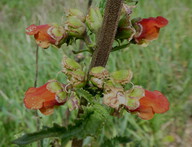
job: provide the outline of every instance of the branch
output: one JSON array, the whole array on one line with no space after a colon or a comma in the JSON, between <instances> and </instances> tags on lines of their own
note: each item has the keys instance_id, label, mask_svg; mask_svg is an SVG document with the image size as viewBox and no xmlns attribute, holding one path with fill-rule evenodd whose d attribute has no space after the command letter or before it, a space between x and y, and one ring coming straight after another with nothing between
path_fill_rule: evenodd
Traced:
<instances>
[{"instance_id":1,"label":"branch","mask_svg":"<svg viewBox=\"0 0 192 147\"><path fill-rule=\"evenodd\" d=\"M101 66L105 67L106 64L109 56L110 50L111 52L113 42L115 37L116 32L120 14L123 1L124 0L107 0L104 16L104 19L102 27L100 33L98 37L97 46L96 44L96 49L93 54L93 57L91 63L90 68L97 66Z\"/></svg>"}]
</instances>

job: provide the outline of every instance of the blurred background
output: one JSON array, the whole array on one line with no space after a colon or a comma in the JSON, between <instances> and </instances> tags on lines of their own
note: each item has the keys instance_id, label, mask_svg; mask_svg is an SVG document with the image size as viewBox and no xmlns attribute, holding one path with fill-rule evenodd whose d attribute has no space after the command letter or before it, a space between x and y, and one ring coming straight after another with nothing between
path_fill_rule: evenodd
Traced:
<instances>
[{"instance_id":1,"label":"blurred background","mask_svg":"<svg viewBox=\"0 0 192 147\"><path fill-rule=\"evenodd\" d=\"M163 16L169 20L169 25L162 29L158 40L152 42L148 47L144 48L140 46L132 45L128 48L119 52L115 52L111 53L107 68L111 71L130 68L134 74L133 82L149 90L159 90L167 96L171 104L170 110L164 114L157 114L151 121L144 121L133 115L127 113L121 118L115 119L114 126L110 126L111 130L110 135L113 136L125 134L136 141L126 146L159 147L163 146L178 147L185 147L192 146L192 76L192 15L192 4L190 0L148 0L142 1L140 0L136 8L134 9L132 17L140 17L145 18L150 17ZM36 117L33 111L26 109L23 104L23 98L26 90L34 85L35 71L35 53L36 45L34 39L25 34L25 28L32 24L45 24L54 22L59 24L63 24L65 20L65 13L68 8L77 8L86 13L88 0L0 0L0 139L0 147L14 146L16 145L10 145L10 141L28 132L28 133L36 131ZM73 46L66 47L64 44L60 50L51 47L47 50L39 49L39 69L38 86L42 85L50 79L56 78L56 76L62 80L62 75L57 74L61 69L61 61L63 53L73 57L71 50L79 47L77 43ZM64 109L65 108L61 107L56 110L54 114L48 117L40 114L40 126L51 126L54 122L60 124L66 119ZM88 66L91 58L89 54L85 54L86 59L81 63ZM53 139L44 139L45 146L49 146ZM99 0L93 0L93 5L98 5ZM36 146L36 144L28 145L29 146Z\"/></svg>"}]
</instances>

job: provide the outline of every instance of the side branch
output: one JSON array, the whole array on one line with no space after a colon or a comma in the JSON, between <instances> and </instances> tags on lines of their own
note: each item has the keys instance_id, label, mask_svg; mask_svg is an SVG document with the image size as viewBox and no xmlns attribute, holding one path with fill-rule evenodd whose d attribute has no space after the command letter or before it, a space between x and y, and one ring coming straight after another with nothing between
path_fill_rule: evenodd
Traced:
<instances>
[{"instance_id":1,"label":"side branch","mask_svg":"<svg viewBox=\"0 0 192 147\"><path fill-rule=\"evenodd\" d=\"M93 54L93 58L92 59L90 68L97 66L105 66L107 62L112 46L115 36L118 24L118 22L122 6L123 0L107 0L104 16L103 24L99 35L97 39L97 42L96 49Z\"/></svg>"}]
</instances>

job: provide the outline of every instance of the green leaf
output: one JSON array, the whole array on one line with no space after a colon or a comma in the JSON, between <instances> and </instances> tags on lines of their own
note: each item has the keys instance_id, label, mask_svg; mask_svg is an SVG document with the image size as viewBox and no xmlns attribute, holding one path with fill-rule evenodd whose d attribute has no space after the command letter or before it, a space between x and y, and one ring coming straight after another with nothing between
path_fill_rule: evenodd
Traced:
<instances>
[{"instance_id":1,"label":"green leaf","mask_svg":"<svg viewBox=\"0 0 192 147\"><path fill-rule=\"evenodd\" d=\"M83 97L84 98L90 103L94 103L94 97L87 91L81 88L76 89L75 91L79 98Z\"/></svg>"},{"instance_id":2,"label":"green leaf","mask_svg":"<svg viewBox=\"0 0 192 147\"><path fill-rule=\"evenodd\" d=\"M30 144L30 143L41 140L45 138L54 137L59 137L66 141L69 140L73 138L84 138L87 136L96 136L100 131L104 125L110 118L110 116L107 110L105 107L99 104L97 104L92 106L86 107L83 108L84 112L76 121L75 119L74 125L69 125L67 128L54 124L55 125L51 128L47 127L43 129L38 132L27 134L17 139L12 142L13 144L22 145Z\"/></svg>"},{"instance_id":3,"label":"green leaf","mask_svg":"<svg viewBox=\"0 0 192 147\"><path fill-rule=\"evenodd\" d=\"M118 136L110 139L104 138L104 142L99 146L103 147L107 147L118 146L120 144L124 144L128 143L132 141L131 139L125 136L125 137Z\"/></svg>"},{"instance_id":4,"label":"green leaf","mask_svg":"<svg viewBox=\"0 0 192 147\"><path fill-rule=\"evenodd\" d=\"M51 128L47 127L38 132L27 134L26 134L19 138L11 142L14 144L21 145L23 145L28 144L42 139L50 137L58 137L64 133L67 132L67 129L63 127L57 126L59 125L53 124L55 125Z\"/></svg>"}]
</instances>

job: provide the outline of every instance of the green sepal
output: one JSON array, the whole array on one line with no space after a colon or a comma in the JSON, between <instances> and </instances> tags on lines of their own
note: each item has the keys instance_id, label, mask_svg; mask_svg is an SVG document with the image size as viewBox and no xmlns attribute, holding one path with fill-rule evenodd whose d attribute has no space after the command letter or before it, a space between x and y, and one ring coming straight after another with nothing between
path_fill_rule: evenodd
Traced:
<instances>
[{"instance_id":1,"label":"green sepal","mask_svg":"<svg viewBox=\"0 0 192 147\"><path fill-rule=\"evenodd\" d=\"M65 72L69 71L67 72L74 71L75 71L79 69L82 69L81 65L74 60L70 58L65 55L63 57L62 64L64 69L64 73Z\"/></svg>"},{"instance_id":2,"label":"green sepal","mask_svg":"<svg viewBox=\"0 0 192 147\"><path fill-rule=\"evenodd\" d=\"M140 103L138 99L128 98L127 103L127 104L128 105L124 106L128 108L128 110L133 110L137 109L140 105Z\"/></svg>"},{"instance_id":3,"label":"green sepal","mask_svg":"<svg viewBox=\"0 0 192 147\"><path fill-rule=\"evenodd\" d=\"M100 8L92 8L92 6L89 10L89 12L86 18L86 24L90 30L92 32L97 34L102 25L103 18L101 13L99 9Z\"/></svg>"},{"instance_id":4,"label":"green sepal","mask_svg":"<svg viewBox=\"0 0 192 147\"><path fill-rule=\"evenodd\" d=\"M139 99L145 96L145 91L141 86L135 85L132 89L128 91L128 96L131 98Z\"/></svg>"},{"instance_id":5,"label":"green sepal","mask_svg":"<svg viewBox=\"0 0 192 147\"><path fill-rule=\"evenodd\" d=\"M85 86L86 83L85 74L86 76L85 72L79 69L79 70L74 71L70 72L69 76L70 74L69 78L68 78L73 87L77 88L81 88Z\"/></svg>"},{"instance_id":6,"label":"green sepal","mask_svg":"<svg viewBox=\"0 0 192 147\"><path fill-rule=\"evenodd\" d=\"M86 27L84 23L79 19L76 18L78 17L72 16L68 18L65 25L65 28L69 36L79 38L83 38L83 36L86 31Z\"/></svg>"},{"instance_id":7,"label":"green sepal","mask_svg":"<svg viewBox=\"0 0 192 147\"><path fill-rule=\"evenodd\" d=\"M74 16L78 18L76 19L79 19L83 22L85 22L85 16L80 10L76 9L69 9L67 16L69 19L69 17L73 17Z\"/></svg>"},{"instance_id":8,"label":"green sepal","mask_svg":"<svg viewBox=\"0 0 192 147\"><path fill-rule=\"evenodd\" d=\"M109 75L108 70L107 72L107 68L106 70L105 68L101 66L96 66L98 67L94 67L91 69L89 74L92 76L96 77L97 78L102 78L103 79L108 77Z\"/></svg>"},{"instance_id":9,"label":"green sepal","mask_svg":"<svg viewBox=\"0 0 192 147\"><path fill-rule=\"evenodd\" d=\"M130 82L132 78L133 74L131 70L120 70L118 71L112 72L111 75L112 80L116 83L118 83L124 85Z\"/></svg>"},{"instance_id":10,"label":"green sepal","mask_svg":"<svg viewBox=\"0 0 192 147\"><path fill-rule=\"evenodd\" d=\"M54 93L58 93L62 91L63 91L63 87L61 86L61 82L60 84L57 80L49 80L47 86L46 87L50 92Z\"/></svg>"}]
</instances>

